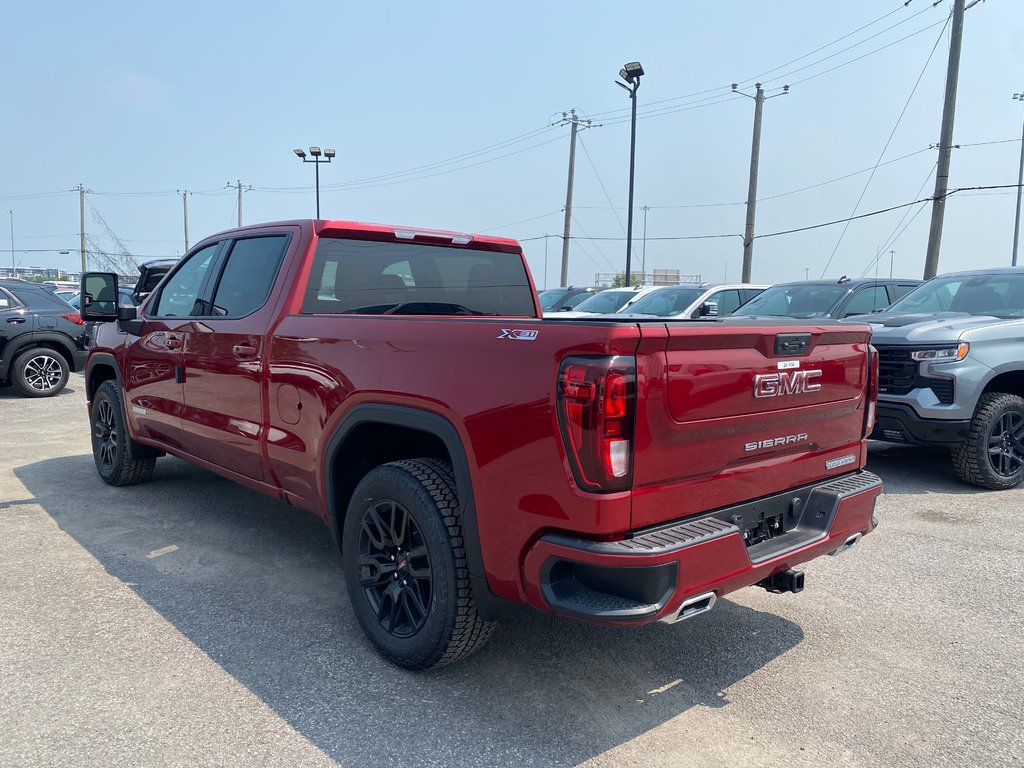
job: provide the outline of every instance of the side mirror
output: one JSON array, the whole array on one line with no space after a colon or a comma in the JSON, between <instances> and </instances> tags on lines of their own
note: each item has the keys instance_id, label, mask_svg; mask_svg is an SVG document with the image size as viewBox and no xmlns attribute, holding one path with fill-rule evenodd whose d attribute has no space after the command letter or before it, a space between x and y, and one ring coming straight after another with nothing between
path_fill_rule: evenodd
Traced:
<instances>
[{"instance_id":1,"label":"side mirror","mask_svg":"<svg viewBox=\"0 0 1024 768\"><path fill-rule=\"evenodd\" d=\"M116 274L110 273L88 272L82 275L81 282L80 316L84 321L99 322L110 322L119 320L118 283L118 278Z\"/></svg>"},{"instance_id":2,"label":"side mirror","mask_svg":"<svg viewBox=\"0 0 1024 768\"><path fill-rule=\"evenodd\" d=\"M704 302L699 309L699 317L716 317L718 314L718 306L717 302Z\"/></svg>"}]
</instances>

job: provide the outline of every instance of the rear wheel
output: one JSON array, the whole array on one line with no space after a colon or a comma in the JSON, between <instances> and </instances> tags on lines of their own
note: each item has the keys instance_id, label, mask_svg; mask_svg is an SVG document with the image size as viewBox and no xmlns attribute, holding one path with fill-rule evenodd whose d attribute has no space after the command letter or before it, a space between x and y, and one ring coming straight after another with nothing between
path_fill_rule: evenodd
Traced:
<instances>
[{"instance_id":1,"label":"rear wheel","mask_svg":"<svg viewBox=\"0 0 1024 768\"><path fill-rule=\"evenodd\" d=\"M20 353L13 362L11 373L12 382L21 394L30 397L46 397L55 395L65 387L69 378L70 371L67 361L58 351L47 347L34 347Z\"/></svg>"},{"instance_id":2,"label":"rear wheel","mask_svg":"<svg viewBox=\"0 0 1024 768\"><path fill-rule=\"evenodd\" d=\"M91 411L92 445L95 464L100 477L109 485L122 486L142 483L151 479L156 459L155 450L133 442L127 433L120 393L115 382L107 381L99 387L93 399Z\"/></svg>"},{"instance_id":3,"label":"rear wheel","mask_svg":"<svg viewBox=\"0 0 1024 768\"><path fill-rule=\"evenodd\" d=\"M424 669L444 665L467 656L486 641L495 627L478 616L468 574L456 487L449 464L431 458L392 462L371 470L356 487L345 518L342 545L343 569L352 607L365 633L382 655L400 666L411 669Z\"/></svg>"},{"instance_id":4,"label":"rear wheel","mask_svg":"<svg viewBox=\"0 0 1024 768\"><path fill-rule=\"evenodd\" d=\"M955 470L961 479L976 486L994 490L1014 488L1024 480L1024 398L1014 395L999 393L987 393L982 396L971 422L967 438L952 449L952 457Z\"/></svg>"}]
</instances>

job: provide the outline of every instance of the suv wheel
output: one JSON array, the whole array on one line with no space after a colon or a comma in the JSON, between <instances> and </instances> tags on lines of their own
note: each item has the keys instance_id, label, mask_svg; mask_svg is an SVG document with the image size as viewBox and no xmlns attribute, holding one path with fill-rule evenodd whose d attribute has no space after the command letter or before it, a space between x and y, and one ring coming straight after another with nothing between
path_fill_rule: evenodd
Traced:
<instances>
[{"instance_id":1,"label":"suv wheel","mask_svg":"<svg viewBox=\"0 0 1024 768\"><path fill-rule=\"evenodd\" d=\"M971 423L967 438L952 450L953 465L958 475L964 481L987 489L998 490L1013 488L1024 480L1024 398L1014 395L998 393L983 394Z\"/></svg>"},{"instance_id":2,"label":"suv wheel","mask_svg":"<svg viewBox=\"0 0 1024 768\"><path fill-rule=\"evenodd\" d=\"M394 461L371 470L360 482L353 493L344 522L342 545L343 572L355 615L367 636L383 656L400 666L410 669L424 669L445 665L470 654L488 639L495 625L479 618L470 583L461 528L461 511L450 464L432 459Z\"/></svg>"},{"instance_id":3,"label":"suv wheel","mask_svg":"<svg viewBox=\"0 0 1024 768\"><path fill-rule=\"evenodd\" d=\"M119 389L115 382L107 381L99 387L93 399L90 418L92 431L92 447L96 468L101 478L110 485L121 486L143 483L151 479L156 459L153 449L134 443L127 434Z\"/></svg>"},{"instance_id":4,"label":"suv wheel","mask_svg":"<svg viewBox=\"0 0 1024 768\"><path fill-rule=\"evenodd\" d=\"M67 362L61 354L53 349L45 347L34 347L20 353L13 362L11 373L12 382L21 394L30 397L46 397L55 395L63 389L68 382L70 370Z\"/></svg>"}]
</instances>

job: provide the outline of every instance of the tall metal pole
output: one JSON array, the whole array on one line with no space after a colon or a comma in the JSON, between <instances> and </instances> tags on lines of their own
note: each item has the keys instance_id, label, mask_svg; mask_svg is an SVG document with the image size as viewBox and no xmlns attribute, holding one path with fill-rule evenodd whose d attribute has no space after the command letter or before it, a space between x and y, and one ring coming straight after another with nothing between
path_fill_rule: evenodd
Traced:
<instances>
[{"instance_id":1,"label":"tall metal pole","mask_svg":"<svg viewBox=\"0 0 1024 768\"><path fill-rule=\"evenodd\" d=\"M560 287L568 287L568 273L570 238L570 232L574 178L574 170L577 134L579 122L576 112L573 108L568 119L571 126L567 189L565 206L562 245L562 256L560 280Z\"/></svg>"},{"instance_id":2,"label":"tall metal pole","mask_svg":"<svg viewBox=\"0 0 1024 768\"><path fill-rule=\"evenodd\" d=\"M243 195L242 181L238 180L237 185L237 192L238 196L237 201L237 227L242 227L242 217Z\"/></svg>"},{"instance_id":3,"label":"tall metal pole","mask_svg":"<svg viewBox=\"0 0 1024 768\"><path fill-rule=\"evenodd\" d=\"M752 260L755 219L760 146L763 106L765 98L761 84L757 82L756 87L754 120L746 213L741 282L746 284L751 281Z\"/></svg>"},{"instance_id":4,"label":"tall metal pole","mask_svg":"<svg viewBox=\"0 0 1024 768\"><path fill-rule=\"evenodd\" d=\"M1021 213L1022 192L1024 181L1024 127L1022 127L1022 134L1017 194L1012 254L1011 266L1017 266L1017 260ZM1024 93L1014 94L1014 98L1024 102Z\"/></svg>"},{"instance_id":5,"label":"tall metal pole","mask_svg":"<svg viewBox=\"0 0 1024 768\"><path fill-rule=\"evenodd\" d=\"M893 277L893 271L894 255L895 251L891 248L889 252L890 256L890 272L889 276L891 280Z\"/></svg>"},{"instance_id":6,"label":"tall metal pole","mask_svg":"<svg viewBox=\"0 0 1024 768\"><path fill-rule=\"evenodd\" d=\"M636 94L640 82L638 78L634 80L632 89L630 93L630 98L632 103L629 184L627 222L626 260L625 269L625 284L628 288L631 284L631 259L632 237L634 193L635 153L636 127L636 119L637 101Z\"/></svg>"},{"instance_id":7,"label":"tall metal pole","mask_svg":"<svg viewBox=\"0 0 1024 768\"><path fill-rule=\"evenodd\" d=\"M17 269L15 261L14 236L13 221L14 211L9 209L11 240L11 249L12 269L11 276L15 278Z\"/></svg>"},{"instance_id":8,"label":"tall metal pole","mask_svg":"<svg viewBox=\"0 0 1024 768\"><path fill-rule=\"evenodd\" d=\"M85 231L85 190L84 185L80 183L78 187L80 195L80 243L81 273L87 272L86 232Z\"/></svg>"},{"instance_id":9,"label":"tall metal pole","mask_svg":"<svg viewBox=\"0 0 1024 768\"><path fill-rule=\"evenodd\" d=\"M644 277L641 279L646 279L646 243L647 221L647 214L650 207L646 205L642 207L644 213L643 234L642 257L642 263L641 272Z\"/></svg>"},{"instance_id":10,"label":"tall metal pole","mask_svg":"<svg viewBox=\"0 0 1024 768\"><path fill-rule=\"evenodd\" d=\"M184 253L187 253L189 249L189 224L187 198L189 193L186 189L180 192L183 198L183 215L184 237Z\"/></svg>"},{"instance_id":11,"label":"tall metal pole","mask_svg":"<svg viewBox=\"0 0 1024 768\"><path fill-rule=\"evenodd\" d=\"M549 236L545 234L544 239L545 245L544 268L544 289L547 290L548 263L548 242Z\"/></svg>"},{"instance_id":12,"label":"tall metal pole","mask_svg":"<svg viewBox=\"0 0 1024 768\"><path fill-rule=\"evenodd\" d=\"M923 279L930 279L937 274L940 247L948 182L952 144L963 26L965 0L954 0L949 56L939 146L939 154L932 213Z\"/></svg>"},{"instance_id":13,"label":"tall metal pole","mask_svg":"<svg viewBox=\"0 0 1024 768\"><path fill-rule=\"evenodd\" d=\"M319 157L314 157L315 169L315 177L316 199L316 218L320 220L320 199L319 176L319 167L320 161Z\"/></svg>"}]
</instances>

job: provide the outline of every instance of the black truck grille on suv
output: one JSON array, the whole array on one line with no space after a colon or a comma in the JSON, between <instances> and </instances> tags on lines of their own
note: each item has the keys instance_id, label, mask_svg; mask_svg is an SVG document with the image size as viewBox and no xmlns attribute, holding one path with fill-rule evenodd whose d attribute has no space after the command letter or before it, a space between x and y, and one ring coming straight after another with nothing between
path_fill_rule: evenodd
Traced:
<instances>
[{"instance_id":1,"label":"black truck grille on suv","mask_svg":"<svg viewBox=\"0 0 1024 768\"><path fill-rule=\"evenodd\" d=\"M876 347L879 354L879 394L904 395L917 388L930 388L942 404L951 404L954 400L953 379L926 377L919 375L920 363L911 359L909 349L894 347Z\"/></svg>"}]
</instances>

